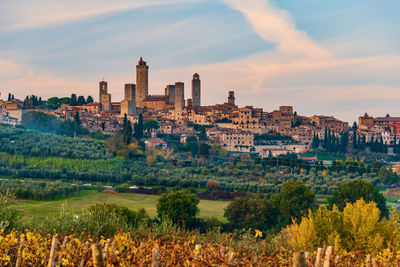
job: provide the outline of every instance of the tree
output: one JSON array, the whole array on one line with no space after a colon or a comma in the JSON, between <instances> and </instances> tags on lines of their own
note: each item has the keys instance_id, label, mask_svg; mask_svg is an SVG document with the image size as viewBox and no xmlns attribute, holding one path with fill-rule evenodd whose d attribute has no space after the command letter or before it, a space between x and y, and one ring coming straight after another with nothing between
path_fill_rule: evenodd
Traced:
<instances>
[{"instance_id":1,"label":"tree","mask_svg":"<svg viewBox=\"0 0 400 267\"><path fill-rule=\"evenodd\" d=\"M8 95L8 96L7 100L10 101L12 100L12 96L10 92Z\"/></svg>"},{"instance_id":2,"label":"tree","mask_svg":"<svg viewBox=\"0 0 400 267\"><path fill-rule=\"evenodd\" d=\"M366 202L361 199L353 203L348 203L343 211L339 211L336 206L331 210L328 209L324 206L302 218L300 222L296 222L289 226L284 230L287 236L289 237L287 241L294 250L303 251L312 251L318 247L326 245L337 245L342 249L349 251L357 251L358 253L371 254L396 246L399 238L393 237L398 235L398 217L396 213L390 221L380 218L380 211L374 202Z\"/></svg>"},{"instance_id":3,"label":"tree","mask_svg":"<svg viewBox=\"0 0 400 267\"><path fill-rule=\"evenodd\" d=\"M292 219L299 219L306 214L309 209L314 209L315 207L314 199L315 195L313 191L306 187L304 183L299 181L295 182L289 180L284 183L281 189L280 193L272 195L271 198L272 204L279 210L279 214L277 224L278 228L285 226L291 223Z\"/></svg>"},{"instance_id":4,"label":"tree","mask_svg":"<svg viewBox=\"0 0 400 267\"><path fill-rule=\"evenodd\" d=\"M318 135L316 135L315 132L313 137L312 144L312 148L314 149L318 149L320 142Z\"/></svg>"},{"instance_id":5,"label":"tree","mask_svg":"<svg viewBox=\"0 0 400 267\"><path fill-rule=\"evenodd\" d=\"M198 199L196 195L182 191L169 192L171 193L161 195L158 201L157 208L157 214L160 219L167 218L171 219L175 223L182 223L182 225L192 222L195 218L199 210L197 206L200 200Z\"/></svg>"},{"instance_id":6,"label":"tree","mask_svg":"<svg viewBox=\"0 0 400 267\"><path fill-rule=\"evenodd\" d=\"M199 146L199 152L200 156L208 156L209 154L210 146L206 143L200 143Z\"/></svg>"},{"instance_id":7,"label":"tree","mask_svg":"<svg viewBox=\"0 0 400 267\"><path fill-rule=\"evenodd\" d=\"M200 128L199 140L202 141L207 140L206 128L203 126Z\"/></svg>"},{"instance_id":8,"label":"tree","mask_svg":"<svg viewBox=\"0 0 400 267\"><path fill-rule=\"evenodd\" d=\"M86 104L86 102L84 96L79 96L77 101L77 105L81 106L85 104Z\"/></svg>"},{"instance_id":9,"label":"tree","mask_svg":"<svg viewBox=\"0 0 400 267\"><path fill-rule=\"evenodd\" d=\"M70 101L69 100L69 105L74 106L76 106L78 104L77 99L77 98L76 94L71 94Z\"/></svg>"},{"instance_id":10,"label":"tree","mask_svg":"<svg viewBox=\"0 0 400 267\"><path fill-rule=\"evenodd\" d=\"M159 125L157 121L152 119L148 120L147 119L144 123L143 128L144 126L144 130L149 131L150 129L150 131L154 129L155 130L157 130L159 127Z\"/></svg>"},{"instance_id":11,"label":"tree","mask_svg":"<svg viewBox=\"0 0 400 267\"><path fill-rule=\"evenodd\" d=\"M76 112L74 116L75 128L75 134L76 136L80 134L81 122L79 112Z\"/></svg>"},{"instance_id":12,"label":"tree","mask_svg":"<svg viewBox=\"0 0 400 267\"><path fill-rule=\"evenodd\" d=\"M138 122L134 124L134 136L137 140L141 140L139 139L143 138L143 130L144 128L143 123L143 119L142 114L140 114L138 120Z\"/></svg>"},{"instance_id":13,"label":"tree","mask_svg":"<svg viewBox=\"0 0 400 267\"><path fill-rule=\"evenodd\" d=\"M87 105L88 104L91 103L95 102L94 101L93 97L89 95L86 100Z\"/></svg>"},{"instance_id":14,"label":"tree","mask_svg":"<svg viewBox=\"0 0 400 267\"><path fill-rule=\"evenodd\" d=\"M191 136L187 137L187 138L184 146L185 150L191 152L192 155L197 155L199 151L199 145L195 136Z\"/></svg>"},{"instance_id":15,"label":"tree","mask_svg":"<svg viewBox=\"0 0 400 267\"><path fill-rule=\"evenodd\" d=\"M328 199L328 207L332 208L335 203L339 210L343 210L347 203L354 203L361 198L368 202L372 201L376 203L381 212L381 217L388 217L389 213L387 208L385 199L378 189L374 187L371 183L360 180L356 180L340 185L336 191L334 192L332 197Z\"/></svg>"},{"instance_id":16,"label":"tree","mask_svg":"<svg viewBox=\"0 0 400 267\"><path fill-rule=\"evenodd\" d=\"M47 132L55 133L59 130L60 122L54 115L50 115L42 112L34 111L30 111L28 112L23 113L22 118L22 125L23 125L28 128L40 131Z\"/></svg>"},{"instance_id":17,"label":"tree","mask_svg":"<svg viewBox=\"0 0 400 267\"><path fill-rule=\"evenodd\" d=\"M279 209L272 205L271 201L267 199L244 197L235 198L225 209L224 215L235 229L246 229L250 228L255 229L266 231L274 228L277 222L276 220L279 214Z\"/></svg>"},{"instance_id":18,"label":"tree","mask_svg":"<svg viewBox=\"0 0 400 267\"><path fill-rule=\"evenodd\" d=\"M123 139L125 144L130 144L132 133L132 129L130 121L127 119L127 115L125 112L123 122L123 131L122 129L123 135Z\"/></svg>"}]
</instances>

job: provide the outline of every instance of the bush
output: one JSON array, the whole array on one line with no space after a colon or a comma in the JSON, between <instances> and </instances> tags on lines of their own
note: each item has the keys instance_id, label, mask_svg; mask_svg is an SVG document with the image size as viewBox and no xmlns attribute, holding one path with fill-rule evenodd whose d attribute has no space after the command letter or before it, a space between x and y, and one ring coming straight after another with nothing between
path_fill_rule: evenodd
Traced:
<instances>
[{"instance_id":1,"label":"bush","mask_svg":"<svg viewBox=\"0 0 400 267\"><path fill-rule=\"evenodd\" d=\"M183 191L176 191L170 193L161 195L158 201L157 208L157 213L159 218L167 218L171 219L173 223L182 223L183 226L186 223L190 224L192 220L194 220L199 211L197 205L199 204L199 200L195 195L191 193L187 193Z\"/></svg>"},{"instance_id":2,"label":"bush","mask_svg":"<svg viewBox=\"0 0 400 267\"><path fill-rule=\"evenodd\" d=\"M8 232L13 229L19 226L20 221L20 217L19 212L9 207L9 203L11 200L15 198L15 196L7 191L8 192L2 193L0 191L0 231L3 230L6 232Z\"/></svg>"},{"instance_id":3,"label":"bush","mask_svg":"<svg viewBox=\"0 0 400 267\"><path fill-rule=\"evenodd\" d=\"M341 211L334 205L332 210L323 207L314 212L309 212L308 216L303 217L300 223L293 222L293 224L285 229L289 237L289 242L293 250L311 251L318 247L326 245L331 245L335 246L335 250L360 251L367 253L375 253L386 248L394 248L399 240L397 224L398 218L396 211L395 216L388 222L386 218L380 219L380 211L377 207L376 203L372 202L366 203L362 198L354 203L347 203L345 208Z\"/></svg>"}]
</instances>

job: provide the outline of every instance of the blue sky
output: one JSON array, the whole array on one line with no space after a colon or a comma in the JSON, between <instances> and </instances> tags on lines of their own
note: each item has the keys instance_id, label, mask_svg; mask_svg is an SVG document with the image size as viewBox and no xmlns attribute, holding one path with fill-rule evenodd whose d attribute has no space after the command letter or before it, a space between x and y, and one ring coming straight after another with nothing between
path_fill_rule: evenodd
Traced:
<instances>
[{"instance_id":1,"label":"blue sky","mask_svg":"<svg viewBox=\"0 0 400 267\"><path fill-rule=\"evenodd\" d=\"M0 8L0 88L3 98L10 92L21 98L28 94L36 94L44 97L69 95L73 93L97 95L98 81L104 78L108 81L113 102L122 99L123 83L135 82L135 65L141 55L150 66L150 94L161 94L165 85L180 81L186 82L186 97L190 98L190 81L193 72L199 72L202 80L202 104L211 104L225 102L228 90L235 90L238 105L253 105L271 111L282 105L293 105L298 113L308 115L319 114L334 115L341 119L352 121L365 112L375 115L400 115L400 1L356 0L323 1L319 0L154 0L141 1L123 0L108 1L104 0L35 0L2 0Z\"/></svg>"}]
</instances>

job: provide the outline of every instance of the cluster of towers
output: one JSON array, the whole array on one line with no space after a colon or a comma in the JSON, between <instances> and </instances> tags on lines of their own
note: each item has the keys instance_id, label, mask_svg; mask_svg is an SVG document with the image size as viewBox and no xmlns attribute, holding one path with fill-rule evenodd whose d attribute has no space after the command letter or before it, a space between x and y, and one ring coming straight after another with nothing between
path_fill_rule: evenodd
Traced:
<instances>
[{"instance_id":1,"label":"cluster of towers","mask_svg":"<svg viewBox=\"0 0 400 267\"><path fill-rule=\"evenodd\" d=\"M121 115L127 114L128 115L136 115L141 112L146 108L153 107L157 107L157 109L174 108L175 112L175 117L179 117L185 107L184 88L184 82L177 82L173 85L167 85L165 89L165 94L162 96L150 96L148 93L148 73L149 67L141 57L136 68L136 84L125 84L124 94L124 98L121 102ZM187 106L196 108L201 106L201 83L199 74L195 73L193 76L192 85L192 99L187 99ZM99 94L100 106L100 110L105 111L111 111L111 96L107 91L107 82L103 81L100 84Z\"/></svg>"}]
</instances>

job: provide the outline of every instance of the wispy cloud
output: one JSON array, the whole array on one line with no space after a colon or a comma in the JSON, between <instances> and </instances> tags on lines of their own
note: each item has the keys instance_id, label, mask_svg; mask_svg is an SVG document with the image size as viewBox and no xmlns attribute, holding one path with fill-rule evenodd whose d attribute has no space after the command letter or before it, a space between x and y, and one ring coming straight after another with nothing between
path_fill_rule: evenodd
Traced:
<instances>
[{"instance_id":1,"label":"wispy cloud","mask_svg":"<svg viewBox=\"0 0 400 267\"><path fill-rule=\"evenodd\" d=\"M266 40L277 44L278 48L280 51L293 56L306 56L310 58L317 58L326 57L330 55L328 51L310 39L306 32L296 29L296 26L292 18L289 13L272 5L268 0L250 0L246 1L240 0L222 0L231 7L243 13L252 25L256 33Z\"/></svg>"},{"instance_id":2,"label":"wispy cloud","mask_svg":"<svg viewBox=\"0 0 400 267\"><path fill-rule=\"evenodd\" d=\"M1 2L0 12L3 22L0 29L6 29L33 28L42 26L46 26L74 22L87 18L99 15L103 15L126 10L145 7L149 6L173 4L190 2L194 2L197 0L149 0L143 1L121 0L115 0L111 1L107 0L47 0L22 0L14 1L6 0Z\"/></svg>"}]
</instances>

